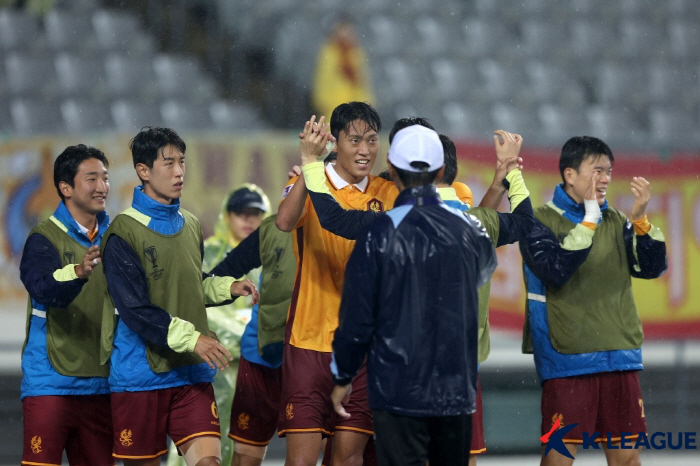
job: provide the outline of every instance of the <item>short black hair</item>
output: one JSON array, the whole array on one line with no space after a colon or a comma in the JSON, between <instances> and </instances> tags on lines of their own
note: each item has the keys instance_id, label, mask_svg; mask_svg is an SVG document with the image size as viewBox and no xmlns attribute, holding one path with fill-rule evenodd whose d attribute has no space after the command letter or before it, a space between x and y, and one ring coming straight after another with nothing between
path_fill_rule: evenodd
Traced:
<instances>
[{"instance_id":1,"label":"short black hair","mask_svg":"<svg viewBox=\"0 0 700 466\"><path fill-rule=\"evenodd\" d=\"M416 172L400 169L392 165L396 173L396 174L404 188L408 188L413 187L427 185L434 183L440 169L429 172L424 171L420 172ZM428 168L428 164L420 161L411 162L411 166L418 169L423 169Z\"/></svg>"},{"instance_id":2,"label":"short black hair","mask_svg":"<svg viewBox=\"0 0 700 466\"><path fill-rule=\"evenodd\" d=\"M388 181L393 181L391 177L390 173L388 169L385 170L381 172L377 175L378 177Z\"/></svg>"},{"instance_id":3,"label":"short black hair","mask_svg":"<svg viewBox=\"0 0 700 466\"><path fill-rule=\"evenodd\" d=\"M610 148L607 144L600 139L588 136L576 136L569 139L563 146L560 157L559 166L561 176L564 183L566 183L564 172L566 168L572 168L578 172L580 168L581 163L589 157L603 155L607 156L612 164L614 163L614 157Z\"/></svg>"},{"instance_id":4,"label":"short black hair","mask_svg":"<svg viewBox=\"0 0 700 466\"><path fill-rule=\"evenodd\" d=\"M434 130L434 128L430 122L426 118L410 116L410 117L397 120L394 124L389 134L389 143L392 144L395 134L399 131L410 126L419 125L425 127L429 129Z\"/></svg>"},{"instance_id":5,"label":"short black hair","mask_svg":"<svg viewBox=\"0 0 700 466\"><path fill-rule=\"evenodd\" d=\"M442 177L438 182L438 183L450 185L454 182L457 175L457 163L456 148L454 142L447 136L443 134L438 134L443 147L444 157L444 173Z\"/></svg>"},{"instance_id":6,"label":"short black hair","mask_svg":"<svg viewBox=\"0 0 700 466\"><path fill-rule=\"evenodd\" d=\"M102 162L106 169L109 165L108 160L103 152L99 149L81 144L67 147L58 157L54 163L54 184L61 199L65 199L59 188L59 183L63 181L73 188L75 185L75 177L82 162L88 159L94 158Z\"/></svg>"},{"instance_id":7,"label":"short black hair","mask_svg":"<svg viewBox=\"0 0 700 466\"><path fill-rule=\"evenodd\" d=\"M341 130L347 132L354 121L359 120L364 122L373 130L377 132L381 131L381 121L377 112L369 103L363 102L354 102L339 104L333 111L330 120L330 127L331 133L338 141Z\"/></svg>"},{"instance_id":8,"label":"short black hair","mask_svg":"<svg viewBox=\"0 0 700 466\"><path fill-rule=\"evenodd\" d=\"M134 167L141 162L149 168L153 168L153 164L157 157L167 145L174 145L184 156L186 149L185 143L173 129L159 127L145 126L129 143L129 147L132 153Z\"/></svg>"}]
</instances>

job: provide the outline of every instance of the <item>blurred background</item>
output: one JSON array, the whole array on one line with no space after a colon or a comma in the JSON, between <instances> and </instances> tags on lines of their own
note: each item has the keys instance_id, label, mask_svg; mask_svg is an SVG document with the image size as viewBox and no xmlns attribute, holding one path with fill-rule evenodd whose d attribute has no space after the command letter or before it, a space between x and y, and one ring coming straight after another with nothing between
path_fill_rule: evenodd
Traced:
<instances>
[{"instance_id":1,"label":"blurred background","mask_svg":"<svg viewBox=\"0 0 700 466\"><path fill-rule=\"evenodd\" d=\"M313 112L330 117L330 109L346 100L367 100L377 108L387 130L396 119L412 115L425 117L457 142L461 180L469 184L477 202L492 182L494 162L491 133L500 128L524 135L525 176L535 205L548 201L557 182L559 149L571 135L586 134L605 139L616 154L615 177L607 198L624 212L632 204L628 178L641 175L651 180L654 196L647 213L668 237L669 269L664 278L651 282L635 281L635 296L645 327L645 370L641 376L649 432L700 431L700 288L694 286L700 274L700 4L695 0L354 0L0 0L0 433L0 463L17 463L21 455L20 353L24 336L26 294L17 274L24 239L34 224L50 215L59 200L52 183L52 161L68 145L83 143L100 147L111 160L108 210L112 217L129 205L136 180L127 142L144 124L174 127L187 141L188 167L184 206L200 218L206 235L211 233L222 200L232 188L248 181L263 187L276 207L289 167L298 161L296 133ZM517 246L500 249L491 302L492 355L481 368L488 454L524 455L538 452L540 390L531 357L519 354L524 297ZM283 445L274 441L268 456L281 458ZM384 141L375 173L383 167L387 145Z\"/></svg>"}]
</instances>

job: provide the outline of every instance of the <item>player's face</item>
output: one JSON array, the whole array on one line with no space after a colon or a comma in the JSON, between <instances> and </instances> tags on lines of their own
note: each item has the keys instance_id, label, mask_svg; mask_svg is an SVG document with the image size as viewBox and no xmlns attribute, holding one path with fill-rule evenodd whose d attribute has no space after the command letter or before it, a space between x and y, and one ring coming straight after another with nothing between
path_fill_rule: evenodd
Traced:
<instances>
[{"instance_id":1,"label":"player's face","mask_svg":"<svg viewBox=\"0 0 700 466\"><path fill-rule=\"evenodd\" d=\"M596 154L585 159L581 164L578 171L571 170L569 181L567 183L569 186L568 193L577 203L582 203L589 186L591 178L595 172L600 175L595 187L597 200L600 206L605 202L607 190L612 174L612 165L609 159L606 155Z\"/></svg>"},{"instance_id":2,"label":"player's face","mask_svg":"<svg viewBox=\"0 0 700 466\"><path fill-rule=\"evenodd\" d=\"M96 215L105 210L106 199L109 192L110 187L108 179L108 172L101 160L93 158L84 160L79 166L78 170L74 178L74 187L70 187L67 183L62 183L60 187L66 200L66 204L71 204L80 211L89 215Z\"/></svg>"},{"instance_id":3,"label":"player's face","mask_svg":"<svg viewBox=\"0 0 700 466\"><path fill-rule=\"evenodd\" d=\"M185 167L185 156L174 146L169 144L160 151L153 164L153 168L149 168L142 164L138 164L136 168L139 173L140 178L144 181L144 192L150 197L163 204L169 205L176 199L181 197L184 183Z\"/></svg>"},{"instance_id":4,"label":"player's face","mask_svg":"<svg viewBox=\"0 0 700 466\"><path fill-rule=\"evenodd\" d=\"M347 130L340 130L336 148L338 155L335 167L336 172L347 182L353 184L361 182L370 172L376 160L376 157L379 150L379 141L377 132L373 129L365 122L361 120L355 120L348 126Z\"/></svg>"},{"instance_id":5,"label":"player's face","mask_svg":"<svg viewBox=\"0 0 700 466\"><path fill-rule=\"evenodd\" d=\"M233 236L237 242L239 242L246 238L259 227L263 218L264 214L260 209L254 208L246 208L238 212L229 212L229 225Z\"/></svg>"}]
</instances>

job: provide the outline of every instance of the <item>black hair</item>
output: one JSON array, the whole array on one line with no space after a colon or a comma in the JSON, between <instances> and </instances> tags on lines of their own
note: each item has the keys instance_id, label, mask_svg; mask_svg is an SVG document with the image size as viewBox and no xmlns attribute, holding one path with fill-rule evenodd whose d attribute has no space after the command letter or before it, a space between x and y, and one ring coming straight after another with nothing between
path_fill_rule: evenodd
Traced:
<instances>
[{"instance_id":1,"label":"black hair","mask_svg":"<svg viewBox=\"0 0 700 466\"><path fill-rule=\"evenodd\" d=\"M428 120L424 118L411 116L412 117L404 118L400 119L395 122L389 134L389 143L392 144L395 134L399 131L407 127L415 125L419 125L425 127L429 129L434 130L434 128Z\"/></svg>"},{"instance_id":2,"label":"black hair","mask_svg":"<svg viewBox=\"0 0 700 466\"><path fill-rule=\"evenodd\" d=\"M385 170L381 172L377 175L378 177L388 181L393 181L391 177L390 173L388 169Z\"/></svg>"},{"instance_id":3,"label":"black hair","mask_svg":"<svg viewBox=\"0 0 700 466\"><path fill-rule=\"evenodd\" d=\"M99 149L81 144L67 147L58 157L54 163L54 184L61 199L66 200L58 187L61 181L66 182L70 187L75 187L75 177L82 162L88 159L94 158L102 162L106 169L109 165L108 160L103 152Z\"/></svg>"},{"instance_id":4,"label":"black hair","mask_svg":"<svg viewBox=\"0 0 700 466\"><path fill-rule=\"evenodd\" d=\"M330 121L330 127L331 133L338 141L341 130L348 133L350 128L354 121L359 120L364 122L368 125L370 129L377 132L381 131L381 120L376 110L369 104L365 102L347 102L339 105L333 110Z\"/></svg>"},{"instance_id":5,"label":"black hair","mask_svg":"<svg viewBox=\"0 0 700 466\"><path fill-rule=\"evenodd\" d=\"M440 169L429 172L427 171L416 172L400 169L392 165L396 173L396 174L404 188L407 188L426 185L434 183ZM413 161L410 165L417 169L426 169L430 166L425 162L419 161Z\"/></svg>"},{"instance_id":6,"label":"black hair","mask_svg":"<svg viewBox=\"0 0 700 466\"><path fill-rule=\"evenodd\" d=\"M614 163L614 158L610 147L600 139L588 136L576 136L569 139L563 146L560 157L559 166L561 176L564 183L566 183L564 172L566 168L572 168L578 172L580 168L581 163L590 157L597 157L601 155L607 156L612 164Z\"/></svg>"},{"instance_id":7,"label":"black hair","mask_svg":"<svg viewBox=\"0 0 700 466\"><path fill-rule=\"evenodd\" d=\"M141 162L149 168L153 168L154 161L167 145L172 145L178 149L184 155L186 150L186 144L175 131L169 128L146 126L129 142L129 147L132 153L134 167Z\"/></svg>"},{"instance_id":8,"label":"black hair","mask_svg":"<svg viewBox=\"0 0 700 466\"><path fill-rule=\"evenodd\" d=\"M447 136L443 134L438 134L443 147L444 157L444 173L441 179L437 181L439 183L449 185L453 183L457 175L457 163L456 148L454 142Z\"/></svg>"}]
</instances>

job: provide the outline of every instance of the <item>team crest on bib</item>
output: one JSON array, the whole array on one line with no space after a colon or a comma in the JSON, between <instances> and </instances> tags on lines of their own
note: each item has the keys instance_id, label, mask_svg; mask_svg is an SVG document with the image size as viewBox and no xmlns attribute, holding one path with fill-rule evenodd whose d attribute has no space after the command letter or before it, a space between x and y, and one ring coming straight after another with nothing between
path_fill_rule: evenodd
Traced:
<instances>
[{"instance_id":1,"label":"team crest on bib","mask_svg":"<svg viewBox=\"0 0 700 466\"><path fill-rule=\"evenodd\" d=\"M124 429L120 434L120 442L123 446L128 447L132 445L133 443L132 436L132 432L128 429Z\"/></svg>"},{"instance_id":2,"label":"team crest on bib","mask_svg":"<svg viewBox=\"0 0 700 466\"><path fill-rule=\"evenodd\" d=\"M32 437L30 446L31 446L32 453L37 454L41 453L42 451L42 447L41 445L42 441L41 437L37 436L33 436L35 437Z\"/></svg>"},{"instance_id":3,"label":"team crest on bib","mask_svg":"<svg viewBox=\"0 0 700 466\"><path fill-rule=\"evenodd\" d=\"M384 211L383 202L375 198L374 198L367 203L367 210L375 212L382 212Z\"/></svg>"},{"instance_id":4,"label":"team crest on bib","mask_svg":"<svg viewBox=\"0 0 700 466\"><path fill-rule=\"evenodd\" d=\"M145 257L152 265L153 271L147 274L154 279L158 280L162 277L164 270L163 268L159 268L157 264L157 250L153 245L148 247L143 250Z\"/></svg>"},{"instance_id":5,"label":"team crest on bib","mask_svg":"<svg viewBox=\"0 0 700 466\"><path fill-rule=\"evenodd\" d=\"M555 413L552 418L552 425L554 425L558 422L559 426L558 428L563 428L565 425L563 419L564 419L563 414Z\"/></svg>"}]
</instances>

